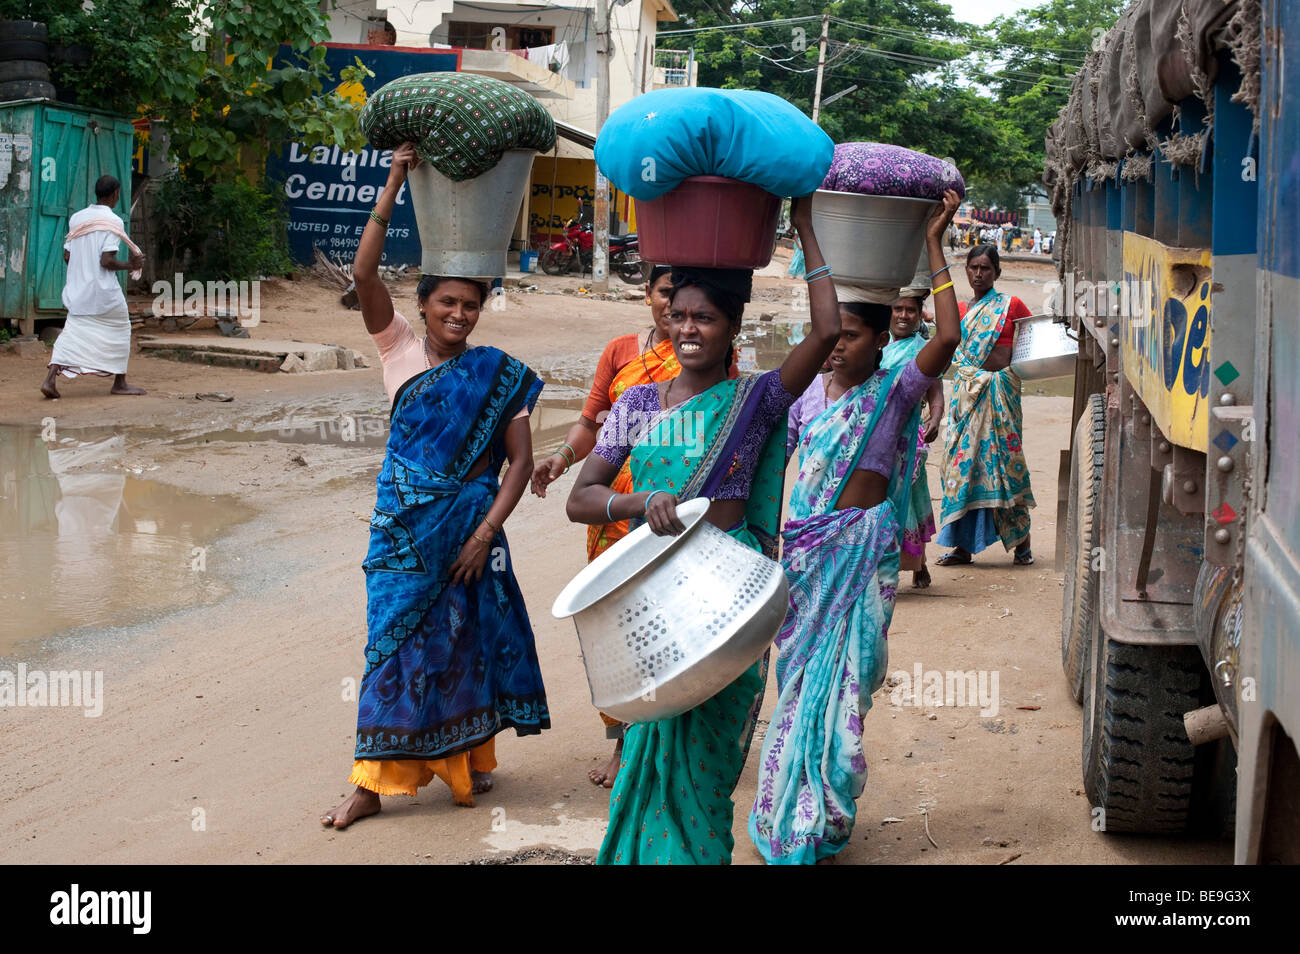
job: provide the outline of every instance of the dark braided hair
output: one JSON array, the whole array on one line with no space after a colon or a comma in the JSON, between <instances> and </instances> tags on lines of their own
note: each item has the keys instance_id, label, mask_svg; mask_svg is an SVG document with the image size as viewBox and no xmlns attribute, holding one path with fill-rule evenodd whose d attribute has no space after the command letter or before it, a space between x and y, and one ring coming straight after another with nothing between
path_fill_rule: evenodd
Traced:
<instances>
[{"instance_id":1,"label":"dark braided hair","mask_svg":"<svg viewBox=\"0 0 1300 954\"><path fill-rule=\"evenodd\" d=\"M856 317L866 328L877 334L888 332L892 318L892 306L868 302L840 302L840 309ZM879 371L883 361L883 349L878 349L876 363L873 371Z\"/></svg>"},{"instance_id":2,"label":"dark braided hair","mask_svg":"<svg viewBox=\"0 0 1300 954\"><path fill-rule=\"evenodd\" d=\"M744 306L750 296L749 283L752 279L752 270L698 269L677 267L672 270L672 285L668 293L670 304L681 289L689 287L698 287L712 304L722 312L734 329L739 330L742 322ZM734 360L734 344L727 351L726 369L729 374Z\"/></svg>"},{"instance_id":3,"label":"dark braided hair","mask_svg":"<svg viewBox=\"0 0 1300 954\"><path fill-rule=\"evenodd\" d=\"M987 257L992 265L996 276L1000 277L1001 271L999 250L994 244L978 244L971 248L966 258L967 263L979 257Z\"/></svg>"}]
</instances>

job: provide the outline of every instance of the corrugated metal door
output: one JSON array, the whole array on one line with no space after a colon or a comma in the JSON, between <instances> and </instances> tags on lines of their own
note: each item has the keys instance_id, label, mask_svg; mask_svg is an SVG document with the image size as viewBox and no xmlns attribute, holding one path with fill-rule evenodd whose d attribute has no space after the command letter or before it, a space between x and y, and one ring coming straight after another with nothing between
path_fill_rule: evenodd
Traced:
<instances>
[{"instance_id":1,"label":"corrugated metal door","mask_svg":"<svg viewBox=\"0 0 1300 954\"><path fill-rule=\"evenodd\" d=\"M37 212L33 222L29 258L35 289L35 305L38 310L62 310L62 292L66 274L62 248L69 215L95 202L94 183L103 174L114 175L122 184L121 198L114 210L129 226L130 216L133 128L128 120L104 114L44 105L40 134L40 167L37 190ZM126 272L120 272L118 278L124 283Z\"/></svg>"}]
</instances>

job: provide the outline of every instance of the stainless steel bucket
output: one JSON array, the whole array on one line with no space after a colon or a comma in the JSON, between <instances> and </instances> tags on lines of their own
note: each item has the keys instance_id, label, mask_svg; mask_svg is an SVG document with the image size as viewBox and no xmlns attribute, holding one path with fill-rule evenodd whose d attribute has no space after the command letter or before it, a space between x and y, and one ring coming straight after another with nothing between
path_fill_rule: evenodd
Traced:
<instances>
[{"instance_id":1,"label":"stainless steel bucket","mask_svg":"<svg viewBox=\"0 0 1300 954\"><path fill-rule=\"evenodd\" d=\"M881 287L905 287L912 281L924 246L925 226L937 203L931 200L900 197L864 195L818 189L812 200L813 224L820 248L836 279Z\"/></svg>"},{"instance_id":2,"label":"stainless steel bucket","mask_svg":"<svg viewBox=\"0 0 1300 954\"><path fill-rule=\"evenodd\" d=\"M594 705L603 712L628 722L653 721L681 714L717 694L762 656L780 629L789 604L788 585L780 564L741 544L703 519L710 501L700 497L678 505L678 516L687 529L677 537L655 536L647 524L635 529L581 571L563 590L551 608L556 619L574 616Z\"/></svg>"},{"instance_id":3,"label":"stainless steel bucket","mask_svg":"<svg viewBox=\"0 0 1300 954\"><path fill-rule=\"evenodd\" d=\"M494 279L505 274L507 251L529 185L534 149L512 149L505 152L496 166L478 177L461 182L454 182L440 174L427 161L412 169L407 177L422 248L421 274Z\"/></svg>"},{"instance_id":4,"label":"stainless steel bucket","mask_svg":"<svg viewBox=\"0 0 1300 954\"><path fill-rule=\"evenodd\" d=\"M1074 372L1078 351L1078 342L1070 335L1068 325L1055 321L1055 315L1045 314L1017 319L1015 336L1010 367L1021 379L1030 380L1070 375Z\"/></svg>"}]
</instances>

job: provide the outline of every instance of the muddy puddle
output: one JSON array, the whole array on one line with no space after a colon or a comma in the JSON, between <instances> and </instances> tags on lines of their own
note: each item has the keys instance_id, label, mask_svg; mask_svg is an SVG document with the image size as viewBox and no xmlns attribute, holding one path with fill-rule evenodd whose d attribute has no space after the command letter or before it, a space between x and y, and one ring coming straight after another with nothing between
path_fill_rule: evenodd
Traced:
<instances>
[{"instance_id":1,"label":"muddy puddle","mask_svg":"<svg viewBox=\"0 0 1300 954\"><path fill-rule=\"evenodd\" d=\"M57 439L35 427L0 426L0 611L0 657L9 654L17 646L74 630L113 627L140 622L159 612L213 600L226 590L215 562L206 551L225 529L252 516L254 511L231 498L190 494L158 481L127 462L128 442L124 434L59 430Z\"/></svg>"}]
</instances>

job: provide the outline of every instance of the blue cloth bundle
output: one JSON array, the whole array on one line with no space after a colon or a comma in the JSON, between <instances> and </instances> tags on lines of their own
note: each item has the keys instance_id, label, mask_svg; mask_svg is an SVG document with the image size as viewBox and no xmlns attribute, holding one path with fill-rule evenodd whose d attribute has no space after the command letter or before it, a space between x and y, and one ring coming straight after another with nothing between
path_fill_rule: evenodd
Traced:
<instances>
[{"instance_id":1,"label":"blue cloth bundle","mask_svg":"<svg viewBox=\"0 0 1300 954\"><path fill-rule=\"evenodd\" d=\"M641 201L655 200L691 176L716 175L751 183L779 196L802 196L817 190L829 170L835 147L829 136L793 105L774 95L759 91L691 87L656 90L637 97L616 110L605 122L595 145L595 158L602 173L620 190Z\"/></svg>"}]
</instances>

